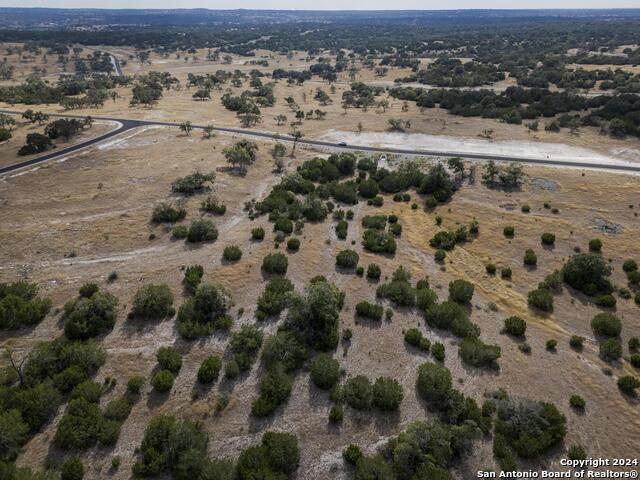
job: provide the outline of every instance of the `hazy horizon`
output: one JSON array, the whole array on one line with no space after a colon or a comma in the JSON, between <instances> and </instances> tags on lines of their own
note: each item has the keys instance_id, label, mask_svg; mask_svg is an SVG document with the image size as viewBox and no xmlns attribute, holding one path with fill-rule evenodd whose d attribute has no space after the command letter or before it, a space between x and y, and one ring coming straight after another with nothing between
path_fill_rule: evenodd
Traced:
<instances>
[{"instance_id":1,"label":"hazy horizon","mask_svg":"<svg viewBox=\"0 0 640 480\"><path fill-rule=\"evenodd\" d=\"M387 10L393 11L404 10L431 11L462 10L524 10L601 9L605 10L618 9L638 9L637 0L618 0L614 2L599 0L565 0L560 2L553 0L524 0L516 3L508 0L454 0L444 8L432 7L421 0L399 0L392 3L380 0L353 0L346 9L343 1L337 0L327 0L320 5L300 0L238 0L231 8L227 2L200 0L186 0L178 5L173 1L165 0L139 0L133 8L129 0L110 0L108 7L100 0L21 0L21 2L0 0L0 8L56 8L113 10L117 9L184 9L203 8L215 10L235 10L239 9L264 10L300 10L323 11L347 11L360 10L364 11Z\"/></svg>"}]
</instances>

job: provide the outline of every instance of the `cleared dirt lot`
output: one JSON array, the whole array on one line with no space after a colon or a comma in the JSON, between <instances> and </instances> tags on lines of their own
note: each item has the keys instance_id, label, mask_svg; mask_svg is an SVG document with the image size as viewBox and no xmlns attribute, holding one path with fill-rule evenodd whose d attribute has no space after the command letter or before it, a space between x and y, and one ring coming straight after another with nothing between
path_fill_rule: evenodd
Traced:
<instances>
[{"instance_id":1,"label":"cleared dirt lot","mask_svg":"<svg viewBox=\"0 0 640 480\"><path fill-rule=\"evenodd\" d=\"M210 141L178 134L175 130L160 128L143 130L76 155L66 161L3 178L0 184L0 281L30 278L60 307L88 280L119 296L121 309L115 329L102 340L109 355L96 380L116 376L119 385L101 400L106 402L124 392L127 377L138 373L148 379L156 364L155 351L160 345L174 345L184 354L183 367L170 394L163 398L148 387L124 425L117 445L112 449L94 449L83 455L90 460L88 478L129 478L135 449L152 414L169 413L201 420L210 434L210 454L235 457L241 449L256 442L266 428L296 432L303 453L298 479L344 477L341 448L355 442L371 452L383 438L397 433L411 421L432 415L415 394L416 367L427 359L404 345L402 331L417 325L430 339L443 341L447 348L446 364L463 393L480 399L485 392L503 387L513 394L552 401L568 416L567 445L582 443L591 454L604 457L634 456L640 439L637 401L623 397L615 386L616 377L632 370L625 361L612 367L612 376L606 375L588 322L597 310L582 297L565 289L555 299L555 313L544 319L534 315L526 308L526 292L572 254L575 245L585 249L588 240L597 236L604 241L604 254L614 267L613 282L625 284L621 261L637 255L638 219L638 177L553 169L527 168L528 179L520 192L492 191L479 182L464 186L452 201L429 213L386 198L383 208L357 204L346 242L335 239L333 220L305 224L300 251L289 255L289 277L299 290L315 275L323 274L347 293L340 328L349 327L355 332L350 345L340 345L335 355L348 374L391 375L404 385L405 399L398 414L358 413L347 408L341 428L330 427L327 418L330 403L326 394L313 387L305 370L297 374L291 399L268 420L257 421L250 416L250 403L257 395L258 364L249 375L231 383L225 379L193 400L196 370L204 356L226 352L226 336L214 336L199 342L184 342L176 332L174 319L143 325L125 319L134 293L143 284L168 282L179 305L182 301L182 266L200 263L205 269L204 281L218 281L230 289L235 300L234 315L242 307L245 313L235 323L253 322L255 302L265 283L259 267L265 254L274 251L272 227L264 216L251 222L242 208L246 200L263 198L280 177L274 174L268 143L259 143L259 158L244 178L218 170L214 193L228 205L226 215L212 218L221 233L217 241L193 247L171 239L166 228L148 223L153 204L171 197L171 181L195 170L213 171L226 165L220 151L235 140L223 134ZM456 354L455 338L427 328L419 312L397 309L391 321L376 325L354 320L354 304L364 299L374 301L376 284L335 270L335 254L343 248L355 248L361 255L360 264L379 263L386 278L400 264L411 270L414 281L427 275L441 300L446 299L448 281L462 277L477 284L471 319L482 328L482 340L502 346L499 372L487 372L463 366ZM360 218L374 212L398 214L404 230L393 259L362 252ZM450 252L443 270L434 260L428 241L436 230L434 213L442 214L447 229L479 219L480 237ZM41 467L60 453L48 447L63 408L57 418L27 444L17 462ZM32 331L2 333L2 341L14 336L21 347L61 334L59 314L52 313ZM499 334L504 318L515 313L528 320L527 341L533 349L530 355L522 354L513 339ZM636 304L619 298L617 314L623 319L623 340L640 333ZM481 441L472 459L462 467L459 478L467 478L479 467L494 467L488 441ZM514 269L511 283L486 274L484 266L488 261ZM234 243L245 252L239 263L230 265L220 262L223 248ZM593 229L597 217L624 228L621 234L609 236ZM587 400L587 415L580 415L569 409L568 397L577 392ZM538 254L538 268L529 271L521 265L525 248L533 248ZM218 417L212 408L220 392L231 392L229 407ZM585 350L578 354L567 345L571 333L587 337ZM319 153L299 147L297 159L287 159L288 170ZM540 245L540 233L547 231L557 234L555 249L547 250ZM201 215L198 209L202 196L187 199L188 221ZM269 232L264 242L250 242L250 230L260 224ZM558 339L558 353L546 352L544 344L549 337ZM515 225L517 235L510 240L501 235L505 224ZM113 455L121 456L122 464L116 473L109 470ZM546 201L561 211L557 215L542 207ZM118 281L106 283L107 274L118 271ZM529 215L519 212L523 202L532 206ZM265 332L273 332L277 325L267 322Z\"/></svg>"}]
</instances>

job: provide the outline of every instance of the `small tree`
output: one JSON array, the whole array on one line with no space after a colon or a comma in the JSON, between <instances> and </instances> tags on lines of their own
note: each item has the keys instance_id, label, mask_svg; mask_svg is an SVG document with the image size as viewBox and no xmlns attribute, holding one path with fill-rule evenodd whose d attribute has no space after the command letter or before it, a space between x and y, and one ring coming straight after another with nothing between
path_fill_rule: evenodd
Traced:
<instances>
[{"instance_id":1,"label":"small tree","mask_svg":"<svg viewBox=\"0 0 640 480\"><path fill-rule=\"evenodd\" d=\"M295 156L295 151L298 141L304 136L303 133L298 130L295 130L289 134L293 137L293 147L290 156L293 157Z\"/></svg>"},{"instance_id":2,"label":"small tree","mask_svg":"<svg viewBox=\"0 0 640 480\"><path fill-rule=\"evenodd\" d=\"M211 139L214 135L214 131L215 129L213 125L206 125L203 129L203 137L207 139Z\"/></svg>"},{"instance_id":3,"label":"small tree","mask_svg":"<svg viewBox=\"0 0 640 480\"><path fill-rule=\"evenodd\" d=\"M181 123L179 127L180 131L185 133L188 137L193 129L193 126L190 121L186 121L182 123Z\"/></svg>"}]
</instances>

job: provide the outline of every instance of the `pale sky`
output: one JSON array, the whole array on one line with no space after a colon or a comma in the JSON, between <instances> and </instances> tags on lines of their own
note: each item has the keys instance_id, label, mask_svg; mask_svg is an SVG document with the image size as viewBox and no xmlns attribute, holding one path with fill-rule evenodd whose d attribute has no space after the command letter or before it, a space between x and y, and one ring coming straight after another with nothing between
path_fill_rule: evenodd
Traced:
<instances>
[{"instance_id":1,"label":"pale sky","mask_svg":"<svg viewBox=\"0 0 640 480\"><path fill-rule=\"evenodd\" d=\"M414 10L469 9L497 9L594 8L640 8L639 0L450 0L446 1L422 0L352 0L348 2L341 0L325 0L321 1L299 0L236 0L231 2L216 0L139 0L110 0L106 2L102 0L0 0L0 7L44 7L67 8L171 8L250 9L283 9L306 10L383 10L388 9L397 10L410 9Z\"/></svg>"}]
</instances>

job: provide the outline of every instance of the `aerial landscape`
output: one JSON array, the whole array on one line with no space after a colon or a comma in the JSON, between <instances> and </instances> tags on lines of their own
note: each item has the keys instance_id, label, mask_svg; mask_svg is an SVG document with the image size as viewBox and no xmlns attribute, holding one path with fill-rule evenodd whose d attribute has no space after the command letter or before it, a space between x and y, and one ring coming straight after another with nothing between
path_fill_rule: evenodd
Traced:
<instances>
[{"instance_id":1,"label":"aerial landscape","mask_svg":"<svg viewBox=\"0 0 640 480\"><path fill-rule=\"evenodd\" d=\"M0 480L163 479L190 480L464 480L474 478L638 478L640 452L640 9L476 10L362 10L186 9L28 8L13 4L0 10Z\"/></svg>"}]
</instances>

